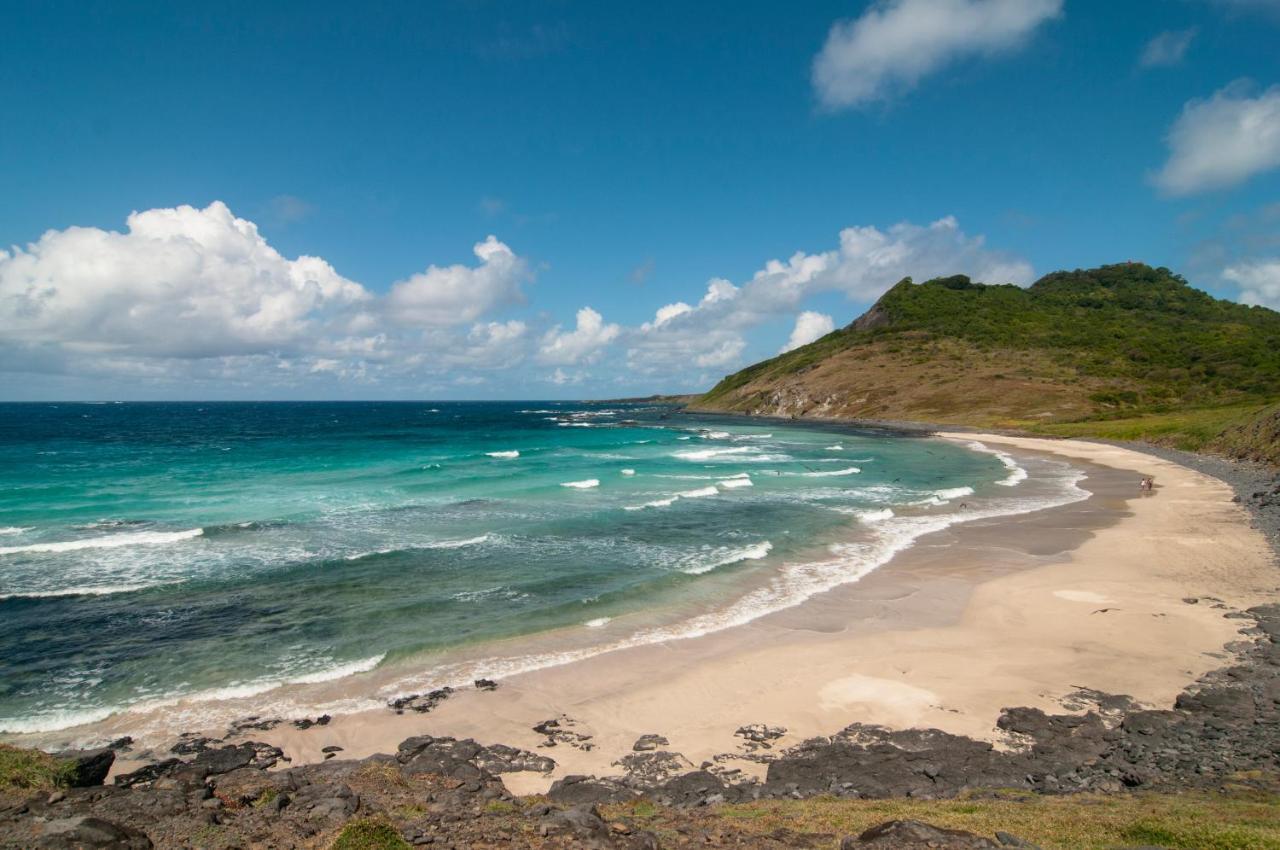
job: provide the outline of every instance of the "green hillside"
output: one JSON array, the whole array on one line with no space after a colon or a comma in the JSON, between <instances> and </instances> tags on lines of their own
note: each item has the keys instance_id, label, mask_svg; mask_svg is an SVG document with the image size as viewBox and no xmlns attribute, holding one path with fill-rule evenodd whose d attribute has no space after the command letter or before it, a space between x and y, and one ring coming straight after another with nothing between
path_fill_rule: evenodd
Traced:
<instances>
[{"instance_id":1,"label":"green hillside","mask_svg":"<svg viewBox=\"0 0 1280 850\"><path fill-rule=\"evenodd\" d=\"M1260 439L1247 424L1263 405L1280 397L1280 312L1213 298L1166 269L1128 263L1047 275L1028 288L976 283L963 276L896 284L859 320L815 342L730 375L692 405L694 409L794 416L908 419L987 426L999 425L1050 430L1070 424L1186 415L1188 410L1231 408L1210 420L1243 429L1237 442Z\"/></svg>"}]
</instances>

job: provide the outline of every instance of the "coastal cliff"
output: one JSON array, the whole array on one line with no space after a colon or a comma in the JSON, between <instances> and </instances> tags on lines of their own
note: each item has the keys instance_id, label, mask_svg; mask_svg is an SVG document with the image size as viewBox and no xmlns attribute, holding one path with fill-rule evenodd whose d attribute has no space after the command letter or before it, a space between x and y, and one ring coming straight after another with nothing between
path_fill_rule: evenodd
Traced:
<instances>
[{"instance_id":1,"label":"coastal cliff","mask_svg":"<svg viewBox=\"0 0 1280 850\"><path fill-rule=\"evenodd\" d=\"M961 275L915 283L908 277L890 289L863 316L819 340L731 374L689 405L690 410L793 418L898 420L1019 429L1069 436L1148 438L1186 449L1215 448L1236 457L1275 462L1280 408L1267 406L1280 396L1280 312L1214 298L1167 269L1127 263L1047 275L1029 287L979 284Z\"/></svg>"}]
</instances>

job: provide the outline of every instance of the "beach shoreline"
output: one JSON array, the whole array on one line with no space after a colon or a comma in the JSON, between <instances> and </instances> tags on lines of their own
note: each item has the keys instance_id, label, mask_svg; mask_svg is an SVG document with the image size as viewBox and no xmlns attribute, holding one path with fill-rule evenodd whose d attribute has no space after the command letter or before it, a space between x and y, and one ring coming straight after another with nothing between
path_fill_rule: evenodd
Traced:
<instances>
[{"instance_id":1,"label":"beach shoreline","mask_svg":"<svg viewBox=\"0 0 1280 850\"><path fill-rule=\"evenodd\" d=\"M945 431L940 438L980 443L1011 452L1064 458L1089 470L1090 498L1075 505L959 524L927 536L864 579L814 597L796 607L714 634L622 650L500 680L497 692L460 690L427 713L396 715L386 708L335 716L326 726L300 730L286 723L269 730L248 730L240 737L279 745L295 764L322 761L327 747L340 747L344 759L392 751L407 736L426 734L506 743L554 758L553 772L508 773L504 780L514 793L539 793L569 774L616 775L638 768L678 772L706 765L727 776L760 776L773 753L810 737L830 735L855 722L898 729L927 727L1002 744L996 720L1005 706L1031 706L1054 712L1085 709L1080 690L1129 694L1138 704L1166 708L1191 681L1224 663L1241 624L1223 616L1263 602L1275 587L1271 551L1224 483L1171 462L1115 446ZM663 764L632 748L647 733L665 738ZM754 725L787 730L762 742L735 732ZM1156 494L1143 498L1135 485L1145 474L1156 477ZM122 754L117 774L140 763Z\"/></svg>"}]
</instances>

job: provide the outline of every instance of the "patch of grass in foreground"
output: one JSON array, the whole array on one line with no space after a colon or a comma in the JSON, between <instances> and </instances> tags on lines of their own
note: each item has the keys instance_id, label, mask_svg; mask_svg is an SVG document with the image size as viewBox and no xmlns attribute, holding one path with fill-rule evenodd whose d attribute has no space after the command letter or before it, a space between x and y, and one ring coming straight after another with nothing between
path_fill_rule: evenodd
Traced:
<instances>
[{"instance_id":1,"label":"patch of grass in foreground","mask_svg":"<svg viewBox=\"0 0 1280 850\"><path fill-rule=\"evenodd\" d=\"M0 791L49 789L65 783L68 775L68 765L39 750L18 748L0 743Z\"/></svg>"},{"instance_id":2,"label":"patch of grass in foreground","mask_svg":"<svg viewBox=\"0 0 1280 850\"><path fill-rule=\"evenodd\" d=\"M383 821L366 818L350 821L345 825L332 845L330 850L411 850L411 845L401 837L398 831L391 825Z\"/></svg>"},{"instance_id":3,"label":"patch of grass in foreground","mask_svg":"<svg viewBox=\"0 0 1280 850\"><path fill-rule=\"evenodd\" d=\"M1090 437L1119 440L1146 441L1188 451L1200 450L1212 443L1229 428L1246 422L1266 406L1256 403L1208 408L1196 408L1124 418L1048 424L1038 423L1021 423L1028 431L1062 437Z\"/></svg>"},{"instance_id":4,"label":"patch of grass in foreground","mask_svg":"<svg viewBox=\"0 0 1280 850\"><path fill-rule=\"evenodd\" d=\"M998 830L1008 832L1050 850L1101 850L1118 846L1153 845L1178 850L1280 850L1280 796L1269 794L1149 794L1042 796L1010 792L993 799L974 797L943 801L814 799L799 801L764 801L709 810L705 816L709 821L722 820L735 831L764 835L782 827L809 833L825 833L840 837L857 834L874 825L894 819L917 819L941 827L966 830L990 837ZM660 809L644 825L664 835L677 822L670 810ZM605 808L608 817L623 817L633 814L625 804Z\"/></svg>"}]
</instances>

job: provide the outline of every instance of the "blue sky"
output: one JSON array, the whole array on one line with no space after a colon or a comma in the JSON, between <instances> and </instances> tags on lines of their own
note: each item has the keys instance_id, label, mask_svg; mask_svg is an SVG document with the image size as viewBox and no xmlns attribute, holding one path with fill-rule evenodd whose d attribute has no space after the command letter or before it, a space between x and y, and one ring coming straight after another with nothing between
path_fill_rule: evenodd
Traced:
<instances>
[{"instance_id":1,"label":"blue sky","mask_svg":"<svg viewBox=\"0 0 1280 850\"><path fill-rule=\"evenodd\" d=\"M336 4L8 2L0 39L0 246L0 354L0 398L392 398L577 397L703 389L724 373L851 320L896 278L959 271L1027 283L1052 270L1134 259L1172 267L1215 294L1280 307L1280 37L1278 0L889 0L878 2L600 4L473 2Z\"/></svg>"}]
</instances>

